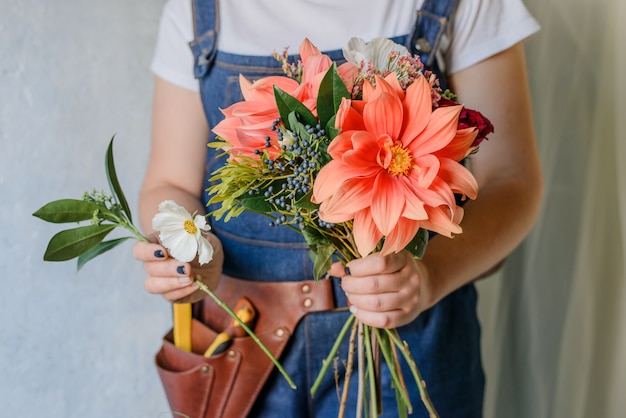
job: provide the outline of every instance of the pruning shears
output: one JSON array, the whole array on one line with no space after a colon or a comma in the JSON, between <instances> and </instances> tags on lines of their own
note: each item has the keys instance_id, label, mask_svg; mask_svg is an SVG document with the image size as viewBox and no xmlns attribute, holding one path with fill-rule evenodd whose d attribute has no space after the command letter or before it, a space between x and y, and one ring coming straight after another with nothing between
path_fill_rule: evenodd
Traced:
<instances>
[{"instance_id":1,"label":"pruning shears","mask_svg":"<svg viewBox=\"0 0 626 418\"><path fill-rule=\"evenodd\" d=\"M241 326L238 321L232 319L228 327L224 331L219 333L211 344L204 353L204 357L209 357L217 355L223 352L231 345L234 338L237 337L242 337L246 335L246 331ZM237 316L247 327L252 328L256 319L256 311L250 301L246 298L241 298L237 303L234 310Z\"/></svg>"}]
</instances>

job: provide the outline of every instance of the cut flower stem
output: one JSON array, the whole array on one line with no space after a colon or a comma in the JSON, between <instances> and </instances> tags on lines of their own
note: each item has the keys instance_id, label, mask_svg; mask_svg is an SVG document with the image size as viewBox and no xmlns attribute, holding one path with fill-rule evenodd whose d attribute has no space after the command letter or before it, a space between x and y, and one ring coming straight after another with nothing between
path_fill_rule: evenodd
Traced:
<instances>
[{"instance_id":1,"label":"cut flower stem","mask_svg":"<svg viewBox=\"0 0 626 418\"><path fill-rule=\"evenodd\" d=\"M296 389L296 386L292 379L280 363L248 326L243 322L229 306L224 302L205 284L197 279L194 282L206 293L240 325L253 340L270 359L280 372L288 383L292 389Z\"/></svg>"}]
</instances>

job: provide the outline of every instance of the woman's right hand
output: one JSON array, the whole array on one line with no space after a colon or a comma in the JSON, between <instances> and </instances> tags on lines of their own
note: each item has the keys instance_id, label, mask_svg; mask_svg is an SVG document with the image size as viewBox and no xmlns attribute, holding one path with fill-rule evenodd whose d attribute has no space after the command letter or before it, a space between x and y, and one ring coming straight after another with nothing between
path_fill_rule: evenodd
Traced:
<instances>
[{"instance_id":1,"label":"woman's right hand","mask_svg":"<svg viewBox=\"0 0 626 418\"><path fill-rule=\"evenodd\" d=\"M199 279L211 289L216 289L222 272L223 260L223 253L220 241L212 234L208 234L208 238L214 250L213 259L208 263L200 266L196 260L187 263L181 262L169 256L167 249L157 243L137 242L133 248L133 254L136 259L142 262L147 275L144 284L145 289L150 293L162 295L168 302L184 303L195 302L204 298L208 295L194 283L194 279Z\"/></svg>"}]
</instances>

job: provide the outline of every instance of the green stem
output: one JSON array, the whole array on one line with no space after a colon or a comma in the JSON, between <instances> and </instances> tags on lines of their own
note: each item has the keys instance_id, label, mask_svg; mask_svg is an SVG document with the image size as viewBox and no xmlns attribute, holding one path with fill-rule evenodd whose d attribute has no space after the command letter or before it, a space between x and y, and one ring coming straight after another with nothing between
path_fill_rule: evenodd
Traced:
<instances>
[{"instance_id":1,"label":"green stem","mask_svg":"<svg viewBox=\"0 0 626 418\"><path fill-rule=\"evenodd\" d=\"M370 404L369 408L371 417L375 417L378 410L377 399L378 397L376 391L377 386L376 381L376 374L374 370L374 360L372 347L372 343L370 333L370 326L364 324L364 340L366 352L367 360L368 376L370 392Z\"/></svg>"},{"instance_id":2,"label":"green stem","mask_svg":"<svg viewBox=\"0 0 626 418\"><path fill-rule=\"evenodd\" d=\"M322 380L328 369L331 363L333 358L338 350L341 343L345 337L346 333L355 317L351 314L346 321L327 357L323 360L322 367L317 376L315 381L310 390L311 397L314 397L316 392L320 385Z\"/></svg>"},{"instance_id":3,"label":"green stem","mask_svg":"<svg viewBox=\"0 0 626 418\"><path fill-rule=\"evenodd\" d=\"M385 329L385 331L400 350L408 364L411 371L416 381L420 394L421 399L429 414L430 418L440 418L430 398L426 389L426 383L423 379L415 362L408 351L407 347L400 339L399 335L395 329Z\"/></svg>"},{"instance_id":4,"label":"green stem","mask_svg":"<svg viewBox=\"0 0 626 418\"><path fill-rule=\"evenodd\" d=\"M236 314L231 308L227 305L212 291L202 282L196 279L194 282L205 292L240 325L270 359L284 377L292 389L296 389L296 385L282 366L274 356L253 332Z\"/></svg>"},{"instance_id":5,"label":"green stem","mask_svg":"<svg viewBox=\"0 0 626 418\"><path fill-rule=\"evenodd\" d=\"M358 389L357 394L356 417L361 418L363 414L364 400L364 377L365 373L364 368L364 358L363 339L364 341L363 332L363 323L358 320L358 334L357 338L358 362Z\"/></svg>"},{"instance_id":6,"label":"green stem","mask_svg":"<svg viewBox=\"0 0 626 418\"><path fill-rule=\"evenodd\" d=\"M398 403L402 402L404 409L408 409L410 414L412 413L412 409L405 385L401 378L401 372L399 363L397 362L392 353L393 347L390 343L389 338L386 333L381 333L381 330L377 328L372 328L379 342L380 348L391 375L392 380L398 397Z\"/></svg>"}]
</instances>

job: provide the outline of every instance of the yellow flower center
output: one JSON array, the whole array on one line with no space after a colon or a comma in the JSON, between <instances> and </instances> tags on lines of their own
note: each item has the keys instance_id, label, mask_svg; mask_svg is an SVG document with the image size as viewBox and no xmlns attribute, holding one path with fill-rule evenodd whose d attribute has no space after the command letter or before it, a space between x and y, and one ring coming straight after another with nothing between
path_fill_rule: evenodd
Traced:
<instances>
[{"instance_id":1,"label":"yellow flower center","mask_svg":"<svg viewBox=\"0 0 626 418\"><path fill-rule=\"evenodd\" d=\"M187 219L184 223L184 230L188 233L192 235L195 235L197 231L197 227L196 226L192 220Z\"/></svg>"},{"instance_id":2,"label":"yellow flower center","mask_svg":"<svg viewBox=\"0 0 626 418\"><path fill-rule=\"evenodd\" d=\"M403 175L407 175L412 167L413 163L409 150L405 149L402 145L402 143L398 143L390 147L391 156L391 160L387 170L390 174L396 176Z\"/></svg>"}]
</instances>

